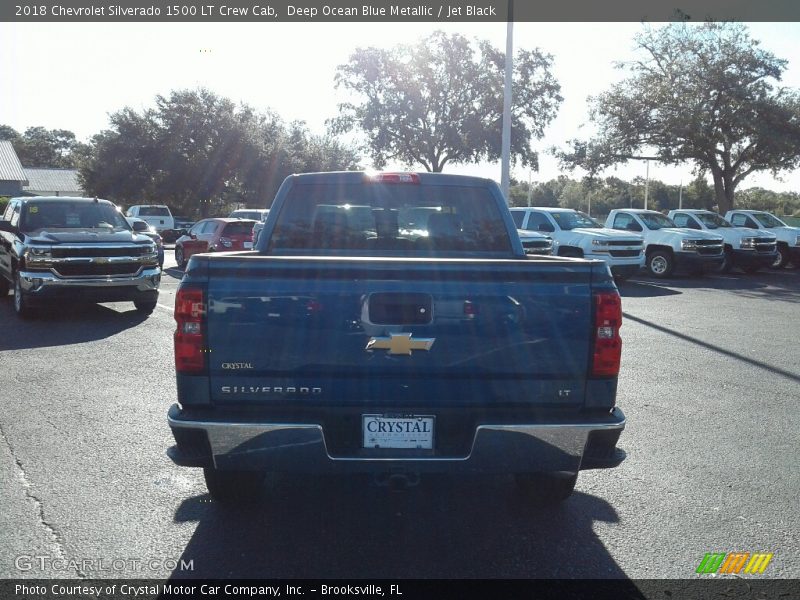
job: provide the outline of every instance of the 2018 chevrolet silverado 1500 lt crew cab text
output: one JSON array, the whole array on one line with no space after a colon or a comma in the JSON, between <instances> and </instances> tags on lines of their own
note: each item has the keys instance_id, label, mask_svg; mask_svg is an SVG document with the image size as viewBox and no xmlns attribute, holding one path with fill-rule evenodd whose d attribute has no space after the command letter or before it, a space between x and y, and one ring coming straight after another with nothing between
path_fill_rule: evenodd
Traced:
<instances>
[{"instance_id":1,"label":"2018 chevrolet silverado 1500 lt crew cab text","mask_svg":"<svg viewBox=\"0 0 800 600\"><path fill-rule=\"evenodd\" d=\"M720 271L727 272L734 267L740 267L744 272L753 273L763 267L770 267L776 260L777 255L776 244L776 236L770 233L750 229L743 227L734 227L718 214L707 210L695 209L680 209L670 211L668 216L680 227L698 230L711 231L722 236L724 240L724 262Z\"/></svg>"},{"instance_id":2,"label":"2018 chevrolet silverado 1500 lt crew cab text","mask_svg":"<svg viewBox=\"0 0 800 600\"><path fill-rule=\"evenodd\" d=\"M645 266L651 275L658 278L670 277L675 270L681 268L693 273L701 273L707 271L719 270L724 263L723 240L722 236L703 231L677 227L673 221L657 211L638 209L615 209L610 212L606 221L606 227L620 230L631 231L643 235L645 247Z\"/></svg>"},{"instance_id":3,"label":"2018 chevrolet silverado 1500 lt crew cab text","mask_svg":"<svg viewBox=\"0 0 800 600\"><path fill-rule=\"evenodd\" d=\"M138 311L148 314L153 311L157 303L161 272L156 244L148 237L133 232L129 223L115 205L106 200L70 197L27 197L11 198L0 221L0 295L6 296L10 287L14 292L14 310L21 317L30 316L37 307L48 303L133 301Z\"/></svg>"},{"instance_id":4,"label":"2018 chevrolet silverado 1500 lt crew cab text","mask_svg":"<svg viewBox=\"0 0 800 600\"><path fill-rule=\"evenodd\" d=\"M512 215L518 228L527 230L544 232L554 239L555 245L555 253L560 256L568 256L603 260L609 267L613 276L619 280L624 280L638 273L644 266L643 239L641 235L622 232L605 228L586 214L572 209L558 208L523 208L511 208Z\"/></svg>"},{"instance_id":5,"label":"2018 chevrolet silverado 1500 lt crew cab text","mask_svg":"<svg viewBox=\"0 0 800 600\"><path fill-rule=\"evenodd\" d=\"M178 403L170 408L168 419L176 444L167 452L178 465L202 467L210 494L221 503L256 497L266 472L369 472L394 482L409 481L423 472L509 473L537 499L559 502L571 494L580 469L617 466L625 454L615 446L626 421L615 403L620 354L621 301L606 264L600 261L526 255L498 185L486 179L440 174L346 172L292 175L281 185L255 250L192 255L175 298L175 353Z\"/></svg>"},{"instance_id":6,"label":"2018 chevrolet silverado 1500 lt crew cab text","mask_svg":"<svg viewBox=\"0 0 800 600\"><path fill-rule=\"evenodd\" d=\"M725 218L734 225L748 228L755 231L760 230L774 234L777 238L777 255L772 265L773 268L779 269L784 267L790 262L800 269L800 228L788 225L770 213L757 210L733 210L726 213Z\"/></svg>"}]
</instances>

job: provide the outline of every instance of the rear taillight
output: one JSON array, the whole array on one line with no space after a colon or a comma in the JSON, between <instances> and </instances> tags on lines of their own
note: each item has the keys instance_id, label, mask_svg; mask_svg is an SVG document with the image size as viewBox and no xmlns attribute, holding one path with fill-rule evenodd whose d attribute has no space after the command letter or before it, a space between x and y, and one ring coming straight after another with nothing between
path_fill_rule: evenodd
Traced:
<instances>
[{"instance_id":1,"label":"rear taillight","mask_svg":"<svg viewBox=\"0 0 800 600\"><path fill-rule=\"evenodd\" d=\"M601 292L594 295L595 304L593 358L591 375L595 377L614 377L618 375L620 366L622 342L619 332L622 321L621 299L617 291L612 292Z\"/></svg>"},{"instance_id":2,"label":"rear taillight","mask_svg":"<svg viewBox=\"0 0 800 600\"><path fill-rule=\"evenodd\" d=\"M180 373L189 373L196 374L204 371L206 367L205 321L206 309L203 290L194 288L178 289L176 298L174 316L177 326L174 336L174 348L176 371Z\"/></svg>"}]
</instances>

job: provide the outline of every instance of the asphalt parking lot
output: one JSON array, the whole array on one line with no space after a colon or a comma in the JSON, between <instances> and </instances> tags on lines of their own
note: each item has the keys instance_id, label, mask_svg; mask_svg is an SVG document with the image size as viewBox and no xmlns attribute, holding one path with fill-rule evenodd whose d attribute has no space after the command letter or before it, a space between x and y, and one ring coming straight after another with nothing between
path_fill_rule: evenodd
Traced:
<instances>
[{"instance_id":1,"label":"asphalt parking lot","mask_svg":"<svg viewBox=\"0 0 800 600\"><path fill-rule=\"evenodd\" d=\"M424 478L418 486L396 493L363 478L306 478L284 476L271 479L262 506L231 511L209 501L200 471L174 467L164 454L172 442L165 415L175 396L171 335L174 294L180 275L169 250L159 307L149 318L138 316L131 303L56 309L32 322L15 319L9 298L0 302L0 480L0 577L153 577L392 578L538 578L571 577L690 578L706 552L770 552L775 555L762 577L800 578L798 515L800 424L800 370L797 347L800 330L800 271L683 278L662 282L638 278L623 285L623 364L617 400L629 419L620 443L629 457L618 469L582 472L574 496L557 509L536 509L517 493L510 477ZM98 560L135 559L145 562L138 568L98 570ZM78 561L78 565L38 564L19 557L42 556ZM183 572L172 563L182 559L194 568Z\"/></svg>"}]
</instances>

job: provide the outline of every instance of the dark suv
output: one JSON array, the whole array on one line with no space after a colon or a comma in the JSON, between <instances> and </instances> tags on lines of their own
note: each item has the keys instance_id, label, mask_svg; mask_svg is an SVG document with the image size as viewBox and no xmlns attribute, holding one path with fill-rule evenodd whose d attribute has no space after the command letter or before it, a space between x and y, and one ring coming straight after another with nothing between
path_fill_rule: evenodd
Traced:
<instances>
[{"instance_id":1,"label":"dark suv","mask_svg":"<svg viewBox=\"0 0 800 600\"><path fill-rule=\"evenodd\" d=\"M136 234L117 207L109 201L95 198L60 197L11 198L0 220L0 296L7 296L10 287L14 292L14 310L21 317L29 316L36 306L49 302L96 302L133 301L138 311L148 314L156 307L161 273L156 245L148 237Z\"/></svg>"}]
</instances>

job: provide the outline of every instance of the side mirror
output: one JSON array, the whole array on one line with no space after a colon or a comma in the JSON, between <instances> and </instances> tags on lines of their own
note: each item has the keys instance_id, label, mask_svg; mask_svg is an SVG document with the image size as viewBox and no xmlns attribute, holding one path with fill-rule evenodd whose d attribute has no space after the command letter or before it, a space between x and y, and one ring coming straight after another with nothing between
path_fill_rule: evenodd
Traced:
<instances>
[{"instance_id":1,"label":"side mirror","mask_svg":"<svg viewBox=\"0 0 800 600\"><path fill-rule=\"evenodd\" d=\"M146 223L137 221L133 223L133 230L136 232L146 231L150 228L149 227Z\"/></svg>"},{"instance_id":2,"label":"side mirror","mask_svg":"<svg viewBox=\"0 0 800 600\"><path fill-rule=\"evenodd\" d=\"M15 233L15 229L16 228L11 225L10 221L0 220L0 231L4 231L10 233Z\"/></svg>"},{"instance_id":3,"label":"side mirror","mask_svg":"<svg viewBox=\"0 0 800 600\"><path fill-rule=\"evenodd\" d=\"M197 235L193 233L190 233L189 236L192 240L196 240L197 239Z\"/></svg>"}]
</instances>

